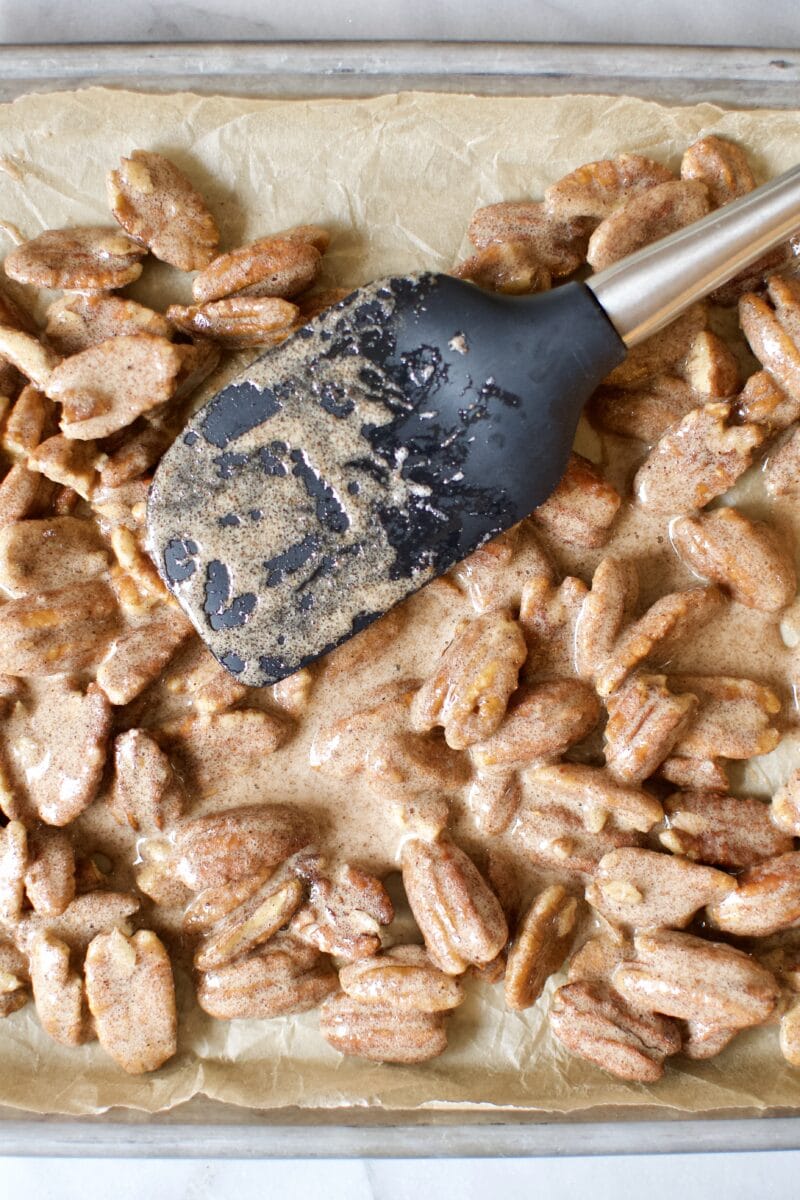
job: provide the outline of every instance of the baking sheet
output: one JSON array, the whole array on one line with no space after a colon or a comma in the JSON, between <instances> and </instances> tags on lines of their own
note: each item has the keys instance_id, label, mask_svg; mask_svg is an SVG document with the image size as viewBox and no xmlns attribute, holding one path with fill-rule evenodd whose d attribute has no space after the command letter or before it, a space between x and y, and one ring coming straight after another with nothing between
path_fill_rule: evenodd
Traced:
<instances>
[{"instance_id":1,"label":"baking sheet","mask_svg":"<svg viewBox=\"0 0 800 1200\"><path fill-rule=\"evenodd\" d=\"M623 150L645 153L676 166L684 145L710 130L737 139L751 149L756 170L764 178L787 168L800 156L800 114L790 111L725 112L708 104L679 109L627 98L569 97L513 99L400 93L371 100L265 101L193 96L150 96L93 89L75 93L31 96L0 108L0 220L29 237L48 226L108 221L103 177L119 156L138 146L164 151L186 168L208 196L228 245L302 221L327 224L335 234L327 264L332 278L347 286L387 273L425 267L447 269L466 248L464 232L474 207L496 200L540 195L548 183L581 162ZM317 1034L315 1014L270 1022L215 1023L191 1006L187 980L180 980L184 1016L178 1057L155 1075L132 1080L112 1065L95 1043L76 1051L59 1048L41 1033L31 1007L0 1024L0 1102L39 1112L92 1113L119 1104L157 1112L198 1094L262 1110L293 1105L326 1108L379 1105L388 1110L432 1109L535 1110L562 1113L609 1105L670 1108L699 1112L800 1104L800 1077L779 1058L775 1028L741 1035L729 1052L707 1063L669 1065L664 1080L654 1087L622 1084L561 1051L546 1031L544 1003L523 1015L503 1011L500 990L476 985L450 1024L450 1048L443 1058L418 1067L378 1066L338 1056ZM186 283L161 267L149 269L136 293L154 302L187 294Z\"/></svg>"}]
</instances>

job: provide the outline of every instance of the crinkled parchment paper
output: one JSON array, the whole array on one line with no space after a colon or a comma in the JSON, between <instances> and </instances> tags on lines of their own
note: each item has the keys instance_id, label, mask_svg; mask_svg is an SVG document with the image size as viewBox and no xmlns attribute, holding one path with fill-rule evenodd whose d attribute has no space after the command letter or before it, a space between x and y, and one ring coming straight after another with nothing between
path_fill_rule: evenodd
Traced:
<instances>
[{"instance_id":1,"label":"crinkled parchment paper","mask_svg":"<svg viewBox=\"0 0 800 1200\"><path fill-rule=\"evenodd\" d=\"M109 222L104 175L120 156L140 146L173 156L202 188L218 220L225 247L300 222L320 222L335 232L327 269L338 284L356 284L381 275L426 267L448 269L466 249L465 230L474 207L502 199L538 197L550 182L580 163L624 150L651 155L676 167L687 143L712 130L745 144L762 179L783 171L800 158L800 113L784 111L723 111L709 104L675 109L627 98L573 97L512 99L402 93L371 100L273 101L148 95L94 89L73 93L30 96L0 108L0 228L7 252L11 225L27 238L50 226ZM193 1007L188 979L179 979L182 1015L179 1055L153 1076L129 1078L94 1043L76 1050L60 1048L40 1031L32 1005L0 1024L0 1103L38 1111L81 1114L121 1104L152 1111L170 1107L198 1093L245 1106L382 1106L390 1110L449 1106L564 1111L611 1105L649 1105L694 1111L800 1105L800 1071L792 1071L779 1055L775 1027L740 1035L728 1052L709 1062L671 1064L657 1086L625 1085L563 1052L546 1031L545 1002L523 1015L503 1011L502 989L472 984L469 999L450 1023L450 1048L441 1059L413 1068L366 1063L334 1053L318 1034L316 1014L264 1022L215 1022ZM155 303L188 294L187 281L152 263L134 293Z\"/></svg>"}]
</instances>

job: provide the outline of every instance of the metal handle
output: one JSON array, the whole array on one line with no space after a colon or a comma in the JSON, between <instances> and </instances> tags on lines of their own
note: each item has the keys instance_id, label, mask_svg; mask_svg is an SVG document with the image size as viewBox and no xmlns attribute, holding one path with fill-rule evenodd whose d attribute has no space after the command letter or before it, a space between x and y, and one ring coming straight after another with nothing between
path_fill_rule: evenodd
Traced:
<instances>
[{"instance_id":1,"label":"metal handle","mask_svg":"<svg viewBox=\"0 0 800 1200\"><path fill-rule=\"evenodd\" d=\"M694 301L701 298L800 229L800 166L796 166L776 179L673 234L646 247L586 280L627 347L634 346L664 326Z\"/></svg>"}]
</instances>

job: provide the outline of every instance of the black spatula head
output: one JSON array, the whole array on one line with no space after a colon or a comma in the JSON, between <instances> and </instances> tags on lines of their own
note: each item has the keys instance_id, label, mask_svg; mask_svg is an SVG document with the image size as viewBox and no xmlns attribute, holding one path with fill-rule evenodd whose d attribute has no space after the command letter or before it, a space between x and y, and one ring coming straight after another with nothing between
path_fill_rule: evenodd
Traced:
<instances>
[{"instance_id":1,"label":"black spatula head","mask_svg":"<svg viewBox=\"0 0 800 1200\"><path fill-rule=\"evenodd\" d=\"M563 474L581 407L602 378L625 357L624 345L590 291L576 283L537 297L492 296L447 275L425 274L388 279L358 290L278 347L266 353L208 403L165 456L156 472L148 507L150 548L167 583L217 658L243 682L257 687L274 683L337 645L545 500Z\"/></svg>"}]
</instances>

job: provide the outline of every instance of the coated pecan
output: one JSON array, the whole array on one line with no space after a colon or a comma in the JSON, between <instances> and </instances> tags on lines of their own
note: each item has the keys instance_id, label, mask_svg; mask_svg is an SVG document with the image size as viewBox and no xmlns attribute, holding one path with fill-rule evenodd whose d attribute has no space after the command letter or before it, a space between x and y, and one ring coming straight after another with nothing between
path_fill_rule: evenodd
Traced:
<instances>
[{"instance_id":1,"label":"coated pecan","mask_svg":"<svg viewBox=\"0 0 800 1200\"><path fill-rule=\"evenodd\" d=\"M125 705L143 692L158 676L193 632L193 628L180 612L173 607L164 606L161 612L157 611L144 625L133 629L114 640L105 659L98 665L96 678L98 684L113 705Z\"/></svg>"},{"instance_id":2,"label":"coated pecan","mask_svg":"<svg viewBox=\"0 0 800 1200\"><path fill-rule=\"evenodd\" d=\"M527 201L515 202L502 202L481 208L474 213L469 226L469 239L478 250L484 250L491 245L513 243L527 246L537 257L542 266L556 276L570 274L582 264L585 258L587 242L587 222L581 219L564 221L552 215L543 204Z\"/></svg>"},{"instance_id":3,"label":"coated pecan","mask_svg":"<svg viewBox=\"0 0 800 1200\"><path fill-rule=\"evenodd\" d=\"M561 219L590 218L598 223L606 217L625 199L660 184L675 179L671 171L653 160L637 154L621 154L614 158L591 162L580 166L548 187L544 195L545 208Z\"/></svg>"},{"instance_id":4,"label":"coated pecan","mask_svg":"<svg viewBox=\"0 0 800 1200\"><path fill-rule=\"evenodd\" d=\"M697 704L697 698L688 693L678 696L669 690L665 676L640 673L629 678L607 701L608 721L604 732L606 764L612 775L624 782L638 783L649 777L666 758L689 724Z\"/></svg>"},{"instance_id":5,"label":"coated pecan","mask_svg":"<svg viewBox=\"0 0 800 1200\"><path fill-rule=\"evenodd\" d=\"M274 752L284 743L291 730L286 722L274 714L254 709L240 709L233 711L185 718L161 727L157 732L158 738L175 758L177 767L190 786L203 795L212 795L219 788L221 779L241 771L246 771Z\"/></svg>"},{"instance_id":6,"label":"coated pecan","mask_svg":"<svg viewBox=\"0 0 800 1200\"><path fill-rule=\"evenodd\" d=\"M286 934L277 934L267 943L259 947L250 955L201 975L197 987L197 1002L203 1010L218 1020L245 1019L260 1020L309 1011L338 989L337 975L324 956L315 949Z\"/></svg>"},{"instance_id":7,"label":"coated pecan","mask_svg":"<svg viewBox=\"0 0 800 1200\"><path fill-rule=\"evenodd\" d=\"M504 716L510 695L516 688L519 669L525 660L527 649L520 625L505 611L495 611L473 619L462 626L442 656L437 668L416 694L411 709L412 722L418 730L428 730L442 724L448 745L455 749L463 749L490 736L499 726Z\"/></svg>"},{"instance_id":8,"label":"coated pecan","mask_svg":"<svg viewBox=\"0 0 800 1200\"><path fill-rule=\"evenodd\" d=\"M800 767L789 776L789 777L773 796L770 808L770 814L771 818L778 828L794 837L800 835Z\"/></svg>"},{"instance_id":9,"label":"coated pecan","mask_svg":"<svg viewBox=\"0 0 800 1200\"><path fill-rule=\"evenodd\" d=\"M521 850L532 863L542 867L579 878L591 876L600 860L608 852L620 846L639 845L642 839L640 834L624 828L600 809L590 812L587 823L577 812L563 804L549 800L544 803L523 803L513 827L514 837Z\"/></svg>"},{"instance_id":10,"label":"coated pecan","mask_svg":"<svg viewBox=\"0 0 800 1200\"><path fill-rule=\"evenodd\" d=\"M350 961L374 954L380 949L380 927L390 924L394 917L394 908L385 888L379 879L355 866L346 863L329 873L324 860L312 855L305 859L299 858L295 869L310 885L309 900L294 916L290 929L295 936L322 951Z\"/></svg>"},{"instance_id":11,"label":"coated pecan","mask_svg":"<svg viewBox=\"0 0 800 1200\"><path fill-rule=\"evenodd\" d=\"M793 424L800 414L800 403L794 400L780 387L767 370L760 370L748 377L736 403L735 412L739 420L765 425L770 430L782 430Z\"/></svg>"},{"instance_id":12,"label":"coated pecan","mask_svg":"<svg viewBox=\"0 0 800 1200\"><path fill-rule=\"evenodd\" d=\"M728 424L732 406L724 403L713 403L692 411L661 438L637 472L634 481L634 490L639 503L645 508L656 512L681 513L703 507L711 500L730 488L750 465L754 451L764 439L765 432L762 427L752 424L733 426Z\"/></svg>"},{"instance_id":13,"label":"coated pecan","mask_svg":"<svg viewBox=\"0 0 800 1200\"><path fill-rule=\"evenodd\" d=\"M676 692L688 692L698 697L699 706L688 728L674 749L677 754L704 759L718 756L731 759L745 759L774 750L780 739L780 732L772 722L782 709L780 699L773 690L752 680L725 676L672 675L670 679L670 687Z\"/></svg>"},{"instance_id":14,"label":"coated pecan","mask_svg":"<svg viewBox=\"0 0 800 1200\"><path fill-rule=\"evenodd\" d=\"M7 254L3 265L6 275L18 282L53 289L77 291L103 291L121 288L138 279L142 270L141 261L146 250L116 228L102 227L75 227L45 231Z\"/></svg>"},{"instance_id":15,"label":"coated pecan","mask_svg":"<svg viewBox=\"0 0 800 1200\"><path fill-rule=\"evenodd\" d=\"M467 795L467 805L480 832L490 836L494 836L505 831L511 823L521 803L522 795L519 775L512 769L478 768Z\"/></svg>"},{"instance_id":16,"label":"coated pecan","mask_svg":"<svg viewBox=\"0 0 800 1200\"><path fill-rule=\"evenodd\" d=\"M316 280L321 264L321 253L311 242L284 236L264 237L216 258L196 276L192 286L193 298L198 305L233 295L245 295L261 297L291 297L306 290Z\"/></svg>"},{"instance_id":17,"label":"coated pecan","mask_svg":"<svg viewBox=\"0 0 800 1200\"><path fill-rule=\"evenodd\" d=\"M523 589L529 579L534 578L552 582L553 574L551 562L534 535L529 522L523 522L505 531L480 547L453 569L452 576L467 595L474 609L480 614L495 608L514 608L519 606Z\"/></svg>"},{"instance_id":18,"label":"coated pecan","mask_svg":"<svg viewBox=\"0 0 800 1200\"><path fill-rule=\"evenodd\" d=\"M86 520L68 516L47 519L18 521L5 527L0 533L0 585L9 596L16 597L71 585L103 574L108 567L108 553L95 526Z\"/></svg>"},{"instance_id":19,"label":"coated pecan","mask_svg":"<svg viewBox=\"0 0 800 1200\"><path fill-rule=\"evenodd\" d=\"M7 1017L24 1007L30 998L29 985L29 976L27 960L13 944L0 938L0 1019Z\"/></svg>"},{"instance_id":20,"label":"coated pecan","mask_svg":"<svg viewBox=\"0 0 800 1200\"><path fill-rule=\"evenodd\" d=\"M604 386L634 388L643 386L653 377L664 373L675 374L681 369L694 344L698 334L706 328L708 321L708 308L703 300L691 306L675 320L630 350L625 360L615 368L605 379Z\"/></svg>"},{"instance_id":21,"label":"coated pecan","mask_svg":"<svg viewBox=\"0 0 800 1200\"><path fill-rule=\"evenodd\" d=\"M444 835L437 842L427 843L415 838L406 841L402 850L403 881L412 911L423 935L428 953L435 965L449 975L461 974L470 963L483 965L491 961L504 947L508 934L507 924L499 902L470 858Z\"/></svg>"},{"instance_id":22,"label":"coated pecan","mask_svg":"<svg viewBox=\"0 0 800 1200\"><path fill-rule=\"evenodd\" d=\"M77 817L94 799L102 776L111 721L111 710L103 693L93 683L85 690L66 677L20 681L17 699L5 716L0 733L0 807L10 816L28 820L37 818L51 825L64 826Z\"/></svg>"},{"instance_id":23,"label":"coated pecan","mask_svg":"<svg viewBox=\"0 0 800 1200\"><path fill-rule=\"evenodd\" d=\"M570 457L565 473L557 487L546 501L532 512L532 517L552 537L586 547L602 546L608 539L611 526L622 502L618 491L605 480L596 466L580 455L573 453Z\"/></svg>"},{"instance_id":24,"label":"coated pecan","mask_svg":"<svg viewBox=\"0 0 800 1200\"><path fill-rule=\"evenodd\" d=\"M667 928L681 929L686 927L699 909L722 900L737 887L733 877L713 868L699 865L686 858L639 848L621 848L606 855L598 865L594 878L586 890L586 900L608 920L615 924L638 929Z\"/></svg>"},{"instance_id":25,"label":"coated pecan","mask_svg":"<svg viewBox=\"0 0 800 1200\"><path fill-rule=\"evenodd\" d=\"M579 911L579 900L560 885L553 885L538 895L520 921L508 954L504 984L505 1001L508 1007L520 1011L533 1005L540 995L549 977L561 968L568 954L574 938Z\"/></svg>"},{"instance_id":26,"label":"coated pecan","mask_svg":"<svg viewBox=\"0 0 800 1200\"><path fill-rule=\"evenodd\" d=\"M182 362L180 350L165 338L143 333L138 335L112 337L64 360L51 374L44 390L49 397L61 403L61 430L68 438L84 441L105 437L130 424L139 416L163 404L173 395Z\"/></svg>"},{"instance_id":27,"label":"coated pecan","mask_svg":"<svg viewBox=\"0 0 800 1200\"><path fill-rule=\"evenodd\" d=\"M175 871L179 879L194 891L225 884L277 866L311 841L311 829L307 817L295 808L278 804L253 804L232 808L207 816L198 817L179 826L175 833Z\"/></svg>"},{"instance_id":28,"label":"coated pecan","mask_svg":"<svg viewBox=\"0 0 800 1200\"><path fill-rule=\"evenodd\" d=\"M44 390L54 370L59 364L59 359L33 335L11 328L0 326L0 356L11 364L37 388ZM8 259L3 264L7 267Z\"/></svg>"},{"instance_id":29,"label":"coated pecan","mask_svg":"<svg viewBox=\"0 0 800 1200\"><path fill-rule=\"evenodd\" d=\"M154 932L142 930L129 937L117 929L94 938L88 948L85 962L86 994L98 1038L103 1049L129 1074L139 1074L156 1069L175 1054L177 1047L177 1021L174 984L169 957L162 943Z\"/></svg>"},{"instance_id":30,"label":"coated pecan","mask_svg":"<svg viewBox=\"0 0 800 1200\"><path fill-rule=\"evenodd\" d=\"M731 398L739 391L740 379L740 370L737 358L724 340L708 329L697 333L682 368L683 376L694 392L706 400Z\"/></svg>"},{"instance_id":31,"label":"coated pecan","mask_svg":"<svg viewBox=\"0 0 800 1200\"><path fill-rule=\"evenodd\" d=\"M105 293L86 294L72 293L54 301L47 310L44 337L48 345L58 354L64 357L70 357L115 336L130 336L142 333L168 338L171 332L168 320L161 314L133 300Z\"/></svg>"},{"instance_id":32,"label":"coated pecan","mask_svg":"<svg viewBox=\"0 0 800 1200\"><path fill-rule=\"evenodd\" d=\"M479 767L522 765L559 756L572 745L582 740L599 721L600 705L594 690L579 680L564 679L520 687L512 698L505 717L492 737L473 746L471 755Z\"/></svg>"},{"instance_id":33,"label":"coated pecan","mask_svg":"<svg viewBox=\"0 0 800 1200\"><path fill-rule=\"evenodd\" d=\"M303 884L285 868L268 877L256 892L221 918L219 922L210 928L198 947L194 957L195 966L200 970L208 970L220 967L247 954L260 944L269 940L278 930L287 925L303 901Z\"/></svg>"},{"instance_id":34,"label":"coated pecan","mask_svg":"<svg viewBox=\"0 0 800 1200\"><path fill-rule=\"evenodd\" d=\"M266 881L271 871L265 870L241 879L204 889L194 895L184 909L182 925L187 934L205 933L230 913L255 895ZM169 863L169 850L165 847L166 858Z\"/></svg>"},{"instance_id":35,"label":"coated pecan","mask_svg":"<svg viewBox=\"0 0 800 1200\"><path fill-rule=\"evenodd\" d=\"M47 436L55 431L53 406L46 396L33 385L29 384L23 388L10 410L6 419L2 435L2 446L10 456L25 459L40 443Z\"/></svg>"},{"instance_id":36,"label":"coated pecan","mask_svg":"<svg viewBox=\"0 0 800 1200\"><path fill-rule=\"evenodd\" d=\"M764 484L770 496L776 498L797 496L800 491L800 428L796 428L775 450L770 453L766 461L764 471Z\"/></svg>"},{"instance_id":37,"label":"coated pecan","mask_svg":"<svg viewBox=\"0 0 800 1200\"><path fill-rule=\"evenodd\" d=\"M594 680L602 665L610 656L622 629L631 618L637 602L639 590L638 574L634 563L609 555L600 561L594 572L590 591L583 601L575 626L575 666L580 678Z\"/></svg>"},{"instance_id":38,"label":"coated pecan","mask_svg":"<svg viewBox=\"0 0 800 1200\"><path fill-rule=\"evenodd\" d=\"M698 574L727 588L735 601L766 612L776 612L785 607L794 599L798 587L793 557L768 525L750 519L731 506L695 515L679 517L669 526L672 543L680 558Z\"/></svg>"},{"instance_id":39,"label":"coated pecan","mask_svg":"<svg viewBox=\"0 0 800 1200\"><path fill-rule=\"evenodd\" d=\"M773 824L770 818L770 807L761 800L698 790L677 792L663 801L666 829L658 834L660 843L673 852L697 861L733 869L752 867L764 859L787 853L793 849L792 839Z\"/></svg>"},{"instance_id":40,"label":"coated pecan","mask_svg":"<svg viewBox=\"0 0 800 1200\"><path fill-rule=\"evenodd\" d=\"M0 482L0 530L10 524L41 510L52 496L53 489L51 483L35 470L30 470L21 464L13 464Z\"/></svg>"},{"instance_id":41,"label":"coated pecan","mask_svg":"<svg viewBox=\"0 0 800 1200\"><path fill-rule=\"evenodd\" d=\"M583 581L568 575L557 588L544 575L534 575L525 583L520 600L519 621L530 649L523 673L528 679L572 674L574 669L575 628L588 590Z\"/></svg>"},{"instance_id":42,"label":"coated pecan","mask_svg":"<svg viewBox=\"0 0 800 1200\"><path fill-rule=\"evenodd\" d=\"M690 1060L704 1060L714 1057L727 1047L737 1034L738 1029L694 1021L688 1021L683 1024L683 1037L681 1053Z\"/></svg>"},{"instance_id":43,"label":"coated pecan","mask_svg":"<svg viewBox=\"0 0 800 1200\"><path fill-rule=\"evenodd\" d=\"M320 1012L320 1032L329 1044L342 1053L381 1062L416 1063L426 1061L439 1055L448 1047L444 1014L415 1011L404 1013L400 1021L395 1006L363 1003L341 992L330 997L322 1004Z\"/></svg>"},{"instance_id":44,"label":"coated pecan","mask_svg":"<svg viewBox=\"0 0 800 1200\"><path fill-rule=\"evenodd\" d=\"M719 608L722 598L716 587L699 587L662 596L636 621L627 627L618 639L608 657L601 662L595 674L595 686L601 696L606 697L619 687L634 668L652 656L656 650L663 650L710 619Z\"/></svg>"},{"instance_id":45,"label":"coated pecan","mask_svg":"<svg viewBox=\"0 0 800 1200\"><path fill-rule=\"evenodd\" d=\"M115 594L106 582L95 580L70 585L8 602L0 608L0 670L9 674L53 675L90 668L101 658L118 625L118 611Z\"/></svg>"},{"instance_id":46,"label":"coated pecan","mask_svg":"<svg viewBox=\"0 0 800 1200\"><path fill-rule=\"evenodd\" d=\"M594 392L588 408L589 418L597 428L621 437L638 439L653 445L670 427L684 418L697 404L696 394L685 380L672 375L660 373L632 388L603 385Z\"/></svg>"},{"instance_id":47,"label":"coated pecan","mask_svg":"<svg viewBox=\"0 0 800 1200\"><path fill-rule=\"evenodd\" d=\"M663 813L659 802L645 790L619 782L604 769L573 763L561 763L536 767L526 772L524 777L526 799L538 807L551 803L564 807L579 817L587 831L598 832L604 828L609 817L622 829L647 832L662 819Z\"/></svg>"},{"instance_id":48,"label":"coated pecan","mask_svg":"<svg viewBox=\"0 0 800 1200\"><path fill-rule=\"evenodd\" d=\"M83 498L88 499L97 480L98 468L102 458L95 443L76 441L58 434L47 439L34 449L27 459L29 470L42 473L36 477L41 483L41 475L56 483L72 488Z\"/></svg>"},{"instance_id":49,"label":"coated pecan","mask_svg":"<svg viewBox=\"0 0 800 1200\"><path fill-rule=\"evenodd\" d=\"M176 327L186 333L212 340L232 349L275 345L286 337L297 324L299 310L297 306L277 297L267 296L236 295L190 307L171 305L167 311L167 318Z\"/></svg>"},{"instance_id":50,"label":"coated pecan","mask_svg":"<svg viewBox=\"0 0 800 1200\"><path fill-rule=\"evenodd\" d=\"M523 241L508 241L491 243L457 266L453 272L458 278L466 279L487 290L504 294L526 294L548 290L551 285L551 271L540 262L536 245Z\"/></svg>"},{"instance_id":51,"label":"coated pecan","mask_svg":"<svg viewBox=\"0 0 800 1200\"><path fill-rule=\"evenodd\" d=\"M660 778L687 790L712 790L727 792L729 783L725 765L720 759L702 759L673 754L662 763L657 774Z\"/></svg>"},{"instance_id":52,"label":"coated pecan","mask_svg":"<svg viewBox=\"0 0 800 1200\"><path fill-rule=\"evenodd\" d=\"M167 690L174 695L186 698L198 712L210 714L222 713L248 696L248 689L237 681L212 655L199 638L194 638L187 650L179 659L165 681Z\"/></svg>"},{"instance_id":53,"label":"coated pecan","mask_svg":"<svg viewBox=\"0 0 800 1200\"><path fill-rule=\"evenodd\" d=\"M459 1006L466 998L459 980L435 968L422 947L415 945L399 945L372 956L347 965L339 971L339 983L345 993L361 1003L393 1006L402 1011L431 1012L449 1011Z\"/></svg>"},{"instance_id":54,"label":"coated pecan","mask_svg":"<svg viewBox=\"0 0 800 1200\"><path fill-rule=\"evenodd\" d=\"M66 1046L77 1046L91 1037L91 1026L86 1006L82 978L71 965L69 947L50 932L42 931L34 937L29 949L29 964L32 989L38 1017L45 1032L56 1041Z\"/></svg>"},{"instance_id":55,"label":"coated pecan","mask_svg":"<svg viewBox=\"0 0 800 1200\"><path fill-rule=\"evenodd\" d=\"M614 972L620 963L633 958L634 952L632 939L626 931L607 925L605 931L589 938L570 958L567 970L567 979L569 983L577 982L600 983L610 987Z\"/></svg>"},{"instance_id":56,"label":"coated pecan","mask_svg":"<svg viewBox=\"0 0 800 1200\"><path fill-rule=\"evenodd\" d=\"M45 916L58 916L64 912L75 897L76 878L75 855L69 835L61 828L39 827L28 835L28 844L30 859L25 875L25 888L29 901L36 912Z\"/></svg>"},{"instance_id":57,"label":"coated pecan","mask_svg":"<svg viewBox=\"0 0 800 1200\"><path fill-rule=\"evenodd\" d=\"M16 921L21 913L25 891L25 880L30 858L26 827L18 820L12 819L5 828L0 827L0 919L9 922Z\"/></svg>"},{"instance_id":58,"label":"coated pecan","mask_svg":"<svg viewBox=\"0 0 800 1200\"><path fill-rule=\"evenodd\" d=\"M185 271L201 270L212 261L219 242L219 234L215 223L202 197L182 171L169 159L155 152L137 149L127 158L122 158L120 167L107 175L108 199L113 216L131 237L148 248L155 257Z\"/></svg>"},{"instance_id":59,"label":"coated pecan","mask_svg":"<svg viewBox=\"0 0 800 1200\"><path fill-rule=\"evenodd\" d=\"M737 1029L762 1023L774 1010L779 990L773 975L749 955L726 944L707 941L682 932L661 930L637 935L634 940L636 961L621 963L614 972L614 985L631 1004L645 1010L701 1023Z\"/></svg>"},{"instance_id":60,"label":"coated pecan","mask_svg":"<svg viewBox=\"0 0 800 1200\"><path fill-rule=\"evenodd\" d=\"M109 802L117 820L137 832L161 832L180 818L184 805L183 791L168 758L151 737L142 729L133 729L117 736L114 742L114 777Z\"/></svg>"},{"instance_id":61,"label":"coated pecan","mask_svg":"<svg viewBox=\"0 0 800 1200\"><path fill-rule=\"evenodd\" d=\"M665 1058L680 1051L681 1041L677 1025L661 1016L633 1010L612 990L599 983L574 982L556 990L550 1012L550 1025L555 1036L570 1052L625 1080L653 1083L662 1077Z\"/></svg>"},{"instance_id":62,"label":"coated pecan","mask_svg":"<svg viewBox=\"0 0 800 1200\"><path fill-rule=\"evenodd\" d=\"M800 313L800 297L791 305L785 304L772 308L766 299L753 293L747 293L739 300L739 318L741 327L756 357L795 404L800 406L800 345L796 342L797 334L793 318L796 310Z\"/></svg>"},{"instance_id":63,"label":"coated pecan","mask_svg":"<svg viewBox=\"0 0 800 1200\"><path fill-rule=\"evenodd\" d=\"M77 954L84 952L91 941L97 934L118 929L129 933L129 919L140 908L140 900L131 893L94 890L75 897L62 914L42 916L36 913L25 914L17 927L20 948L29 953L36 938L44 932L61 942Z\"/></svg>"},{"instance_id":64,"label":"coated pecan","mask_svg":"<svg viewBox=\"0 0 800 1200\"><path fill-rule=\"evenodd\" d=\"M363 774L375 787L416 791L451 788L464 783L468 775L468 764L442 740L421 735L410 728L412 705L416 694L404 687L399 695L391 696L323 728L313 740L310 755L311 765L335 777L347 779Z\"/></svg>"},{"instance_id":65,"label":"coated pecan","mask_svg":"<svg viewBox=\"0 0 800 1200\"><path fill-rule=\"evenodd\" d=\"M698 180L706 185L712 207L717 208L738 197L746 194L755 188L756 182L745 152L735 143L715 135L710 135L693 142L684 153L681 163L681 177L685 179Z\"/></svg>"},{"instance_id":66,"label":"coated pecan","mask_svg":"<svg viewBox=\"0 0 800 1200\"><path fill-rule=\"evenodd\" d=\"M716 928L738 936L753 937L765 937L791 927L800 921L800 852L791 852L760 862L744 871L738 878L738 887L735 893L708 907L708 918Z\"/></svg>"},{"instance_id":67,"label":"coated pecan","mask_svg":"<svg viewBox=\"0 0 800 1200\"><path fill-rule=\"evenodd\" d=\"M602 221L590 238L587 258L594 271L600 271L651 242L658 240L692 223L708 213L710 208L707 189L703 183L693 180L670 180L625 197Z\"/></svg>"}]
</instances>

